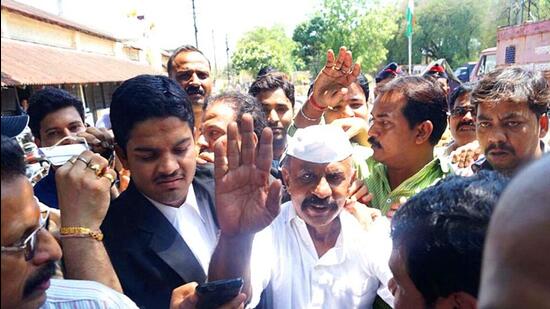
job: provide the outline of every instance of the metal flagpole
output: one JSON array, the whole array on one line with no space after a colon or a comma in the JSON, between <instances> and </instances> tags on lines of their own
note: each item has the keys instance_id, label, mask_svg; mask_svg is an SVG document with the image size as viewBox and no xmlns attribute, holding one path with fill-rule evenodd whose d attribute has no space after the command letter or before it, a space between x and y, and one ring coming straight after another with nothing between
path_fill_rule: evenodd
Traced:
<instances>
[{"instance_id":1,"label":"metal flagpole","mask_svg":"<svg viewBox=\"0 0 550 309\"><path fill-rule=\"evenodd\" d=\"M410 76L412 73L412 32L408 37L408 63L409 65L408 72Z\"/></svg>"},{"instance_id":2,"label":"metal flagpole","mask_svg":"<svg viewBox=\"0 0 550 309\"><path fill-rule=\"evenodd\" d=\"M414 15L414 0L409 0L408 2L406 14L407 21L407 25L406 34L408 38L408 65L409 69L408 70L409 74L412 74L412 35L413 31Z\"/></svg>"}]
</instances>

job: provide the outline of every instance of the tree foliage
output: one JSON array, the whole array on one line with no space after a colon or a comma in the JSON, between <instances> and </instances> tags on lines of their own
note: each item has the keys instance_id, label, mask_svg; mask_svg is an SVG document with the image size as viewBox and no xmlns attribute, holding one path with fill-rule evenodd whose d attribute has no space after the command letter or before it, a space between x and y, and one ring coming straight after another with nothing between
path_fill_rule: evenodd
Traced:
<instances>
[{"instance_id":1,"label":"tree foliage","mask_svg":"<svg viewBox=\"0 0 550 309\"><path fill-rule=\"evenodd\" d=\"M298 55L310 70L314 73L318 72L324 61L327 49L332 49L337 52L340 46L345 46L353 52L354 59L361 64L363 71L371 72L375 70L381 62L385 60L387 52L386 45L397 29L396 20L393 13L393 7L385 6L370 1L352 0L324 0L321 8L307 21L301 24L295 29L293 38L298 44Z\"/></svg>"},{"instance_id":2,"label":"tree foliage","mask_svg":"<svg viewBox=\"0 0 550 309\"><path fill-rule=\"evenodd\" d=\"M481 50L496 45L496 35L498 27L516 23L515 19L519 18L517 12L523 12L526 19L527 10L521 11L518 7L522 2L524 6L527 1L515 0L490 0L486 1L470 0L455 1L427 0L415 0L415 23L413 33L413 63L421 63L425 56L433 59L444 58L454 67L461 65L468 61L476 61ZM405 9L407 0L403 0L397 5L399 29L393 38L388 42L387 47L389 51L387 62L393 61L403 64L408 63L408 40L405 36ZM550 0L531 0L531 18L540 20L550 18Z\"/></svg>"},{"instance_id":3,"label":"tree foliage","mask_svg":"<svg viewBox=\"0 0 550 309\"><path fill-rule=\"evenodd\" d=\"M430 0L416 1L415 14L415 22L413 33L413 63L419 63L423 56L433 59L444 58L453 66L459 65L467 61L475 59L481 47L487 47L480 41L482 32L481 25L486 24L488 7L487 2L475 0L451 1ZM404 16L405 8L400 10L400 29L394 39L389 42L388 47L391 51L390 54L391 60L403 63L408 63L408 39L404 36L405 26Z\"/></svg>"},{"instance_id":4,"label":"tree foliage","mask_svg":"<svg viewBox=\"0 0 550 309\"><path fill-rule=\"evenodd\" d=\"M259 27L246 33L237 43L236 50L233 54L231 60L234 71L246 71L255 76L258 71L263 67L268 66L274 67L281 71L289 74L295 70L297 62L293 54L296 45L294 41L288 37L281 26L275 26L271 28Z\"/></svg>"},{"instance_id":5,"label":"tree foliage","mask_svg":"<svg viewBox=\"0 0 550 309\"><path fill-rule=\"evenodd\" d=\"M301 59L301 61L304 65L301 69L308 69L313 72L318 72L322 66L320 55L324 54L323 49L323 36L327 27L324 19L318 15L300 24L295 28L292 39L297 43L297 47L295 50L294 54L297 59Z\"/></svg>"}]
</instances>

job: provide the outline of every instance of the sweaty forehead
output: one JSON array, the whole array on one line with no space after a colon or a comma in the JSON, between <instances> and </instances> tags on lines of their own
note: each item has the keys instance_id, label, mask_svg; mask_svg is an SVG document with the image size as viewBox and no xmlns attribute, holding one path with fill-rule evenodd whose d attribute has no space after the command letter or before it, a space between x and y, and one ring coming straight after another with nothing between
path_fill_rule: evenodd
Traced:
<instances>
[{"instance_id":1,"label":"sweaty forehead","mask_svg":"<svg viewBox=\"0 0 550 309\"><path fill-rule=\"evenodd\" d=\"M401 110L403 107L405 102L405 98L402 93L391 91L393 92L387 92L380 95L375 100L373 109L371 115L378 116L382 114L394 115L395 114L401 114Z\"/></svg>"},{"instance_id":2,"label":"sweaty forehead","mask_svg":"<svg viewBox=\"0 0 550 309\"><path fill-rule=\"evenodd\" d=\"M219 102L215 102L207 108L204 117L205 120L215 119L213 118L220 119L218 118L228 119L228 123L230 121L235 121L236 116L235 112L228 104L224 104L224 102L222 101L217 101Z\"/></svg>"},{"instance_id":3,"label":"sweaty forehead","mask_svg":"<svg viewBox=\"0 0 550 309\"><path fill-rule=\"evenodd\" d=\"M493 116L501 118L507 116L514 116L512 115L528 117L531 114L535 115L529 108L527 102L516 102L511 100L507 100L496 103L497 102L483 102L479 104L478 108L478 112L482 117L486 117Z\"/></svg>"},{"instance_id":4,"label":"sweaty forehead","mask_svg":"<svg viewBox=\"0 0 550 309\"><path fill-rule=\"evenodd\" d=\"M210 72L208 60L201 54L197 52L182 52L177 55L174 60L174 65L175 69L179 71L184 70L199 70L207 72Z\"/></svg>"}]
</instances>

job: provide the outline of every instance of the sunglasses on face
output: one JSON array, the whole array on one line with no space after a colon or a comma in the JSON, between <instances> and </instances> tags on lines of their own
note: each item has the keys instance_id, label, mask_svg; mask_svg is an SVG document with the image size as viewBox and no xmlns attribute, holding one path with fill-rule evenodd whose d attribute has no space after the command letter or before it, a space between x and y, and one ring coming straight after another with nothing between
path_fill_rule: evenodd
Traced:
<instances>
[{"instance_id":1,"label":"sunglasses on face","mask_svg":"<svg viewBox=\"0 0 550 309\"><path fill-rule=\"evenodd\" d=\"M1 253L8 252L23 252L24 254L25 261L31 260L34 256L36 248L38 244L38 233L44 228L48 229L50 212L49 209L40 214L39 226L23 241L18 245L11 246L1 247Z\"/></svg>"},{"instance_id":2,"label":"sunglasses on face","mask_svg":"<svg viewBox=\"0 0 550 309\"><path fill-rule=\"evenodd\" d=\"M451 110L450 115L454 117L464 117L469 111L471 115L475 117L477 113L477 111L475 107L471 106L465 106L461 107L456 107Z\"/></svg>"}]
</instances>

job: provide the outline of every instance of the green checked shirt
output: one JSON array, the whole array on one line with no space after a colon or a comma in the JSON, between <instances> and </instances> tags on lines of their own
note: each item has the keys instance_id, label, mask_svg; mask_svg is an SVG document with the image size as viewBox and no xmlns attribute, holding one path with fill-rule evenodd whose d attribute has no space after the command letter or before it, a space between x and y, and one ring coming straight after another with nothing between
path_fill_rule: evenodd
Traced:
<instances>
[{"instance_id":1,"label":"green checked shirt","mask_svg":"<svg viewBox=\"0 0 550 309\"><path fill-rule=\"evenodd\" d=\"M383 215L389 210L391 205L399 201L403 197L407 199L424 189L434 184L447 175L452 170L448 162L436 158L425 166L414 175L403 182L396 188L392 192L387 175L387 169L385 165L376 161L371 157L367 160L367 164L370 168L370 176L364 179L370 193L374 196L370 206L381 210Z\"/></svg>"}]
</instances>

